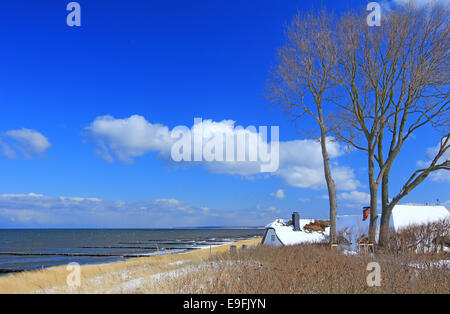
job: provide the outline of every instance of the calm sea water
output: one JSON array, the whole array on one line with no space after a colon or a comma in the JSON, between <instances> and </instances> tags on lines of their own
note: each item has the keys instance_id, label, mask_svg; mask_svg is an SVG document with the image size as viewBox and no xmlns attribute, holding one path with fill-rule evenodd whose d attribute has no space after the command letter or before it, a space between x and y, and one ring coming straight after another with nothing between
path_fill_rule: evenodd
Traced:
<instances>
[{"instance_id":1,"label":"calm sea water","mask_svg":"<svg viewBox=\"0 0 450 314\"><path fill-rule=\"evenodd\" d=\"M263 229L151 229L147 230L141 229L90 229L86 230L58 229L42 229L40 230L0 230L0 273L15 271L36 269L75 262L82 264L92 264L116 261L136 257L159 254L186 252L195 249L223 244L239 240L262 236Z\"/></svg>"}]
</instances>

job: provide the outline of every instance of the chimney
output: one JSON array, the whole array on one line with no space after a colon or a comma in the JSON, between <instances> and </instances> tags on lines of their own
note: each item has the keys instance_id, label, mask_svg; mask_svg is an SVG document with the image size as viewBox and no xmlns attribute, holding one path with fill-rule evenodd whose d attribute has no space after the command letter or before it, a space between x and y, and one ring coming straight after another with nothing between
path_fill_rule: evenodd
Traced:
<instances>
[{"instance_id":1,"label":"chimney","mask_svg":"<svg viewBox=\"0 0 450 314\"><path fill-rule=\"evenodd\" d=\"M299 213L297 212L293 212L292 216L292 220L294 231L298 231L302 230L300 228L300 220Z\"/></svg>"},{"instance_id":2,"label":"chimney","mask_svg":"<svg viewBox=\"0 0 450 314\"><path fill-rule=\"evenodd\" d=\"M363 221L364 221L368 218L370 214L371 208L370 206L365 206L367 207L363 207Z\"/></svg>"}]
</instances>

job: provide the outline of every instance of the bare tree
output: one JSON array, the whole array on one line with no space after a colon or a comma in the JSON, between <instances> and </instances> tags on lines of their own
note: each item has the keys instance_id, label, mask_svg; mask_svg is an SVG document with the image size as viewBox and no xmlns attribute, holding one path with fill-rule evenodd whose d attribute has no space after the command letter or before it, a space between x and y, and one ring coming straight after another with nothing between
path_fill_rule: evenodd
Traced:
<instances>
[{"instance_id":1,"label":"bare tree","mask_svg":"<svg viewBox=\"0 0 450 314\"><path fill-rule=\"evenodd\" d=\"M405 196L421 183L432 171L449 169L449 161L443 157L449 147L449 125L446 116L449 111L449 39L448 8L436 6L419 9L410 5L396 10L384 16L381 27L368 27L360 13L349 13L341 20L338 39L339 43L338 64L332 78L345 90L346 98L335 97L341 102L335 102L343 109L335 117L335 136L357 149L367 152L371 207L369 240L375 243L377 216L378 186L382 184L382 214L380 228L380 244L384 246L388 244L389 222L393 207ZM413 172L399 193L389 200L389 176L394 162L409 137L424 126L443 127L444 132L435 155L427 166Z\"/></svg>"},{"instance_id":2,"label":"bare tree","mask_svg":"<svg viewBox=\"0 0 450 314\"><path fill-rule=\"evenodd\" d=\"M386 113L385 102L379 94L385 93L389 86L384 86L383 90L378 90L377 82L381 81L380 64L377 53L381 46L383 36L377 32L372 33L363 19L357 13L349 12L342 17L338 27L337 45L339 50L337 66L333 72L333 79L342 87L342 91L338 91L334 98L337 104L342 110L336 114L334 133L338 138L352 147L366 152L368 159L368 172L371 212L369 226L369 242L375 242L375 238L378 215L377 208L377 197L378 187L382 178L382 174L375 175L375 153L378 141L378 133L380 129L380 123Z\"/></svg>"},{"instance_id":3,"label":"bare tree","mask_svg":"<svg viewBox=\"0 0 450 314\"><path fill-rule=\"evenodd\" d=\"M320 134L318 138L321 146L325 177L328 190L330 213L330 243L336 243L336 223L337 207L335 183L332 177L329 156L327 148L328 132L325 121L324 108L326 104L332 105L329 98L333 83L331 79L331 73L336 64L337 58L333 40L334 32L332 28L334 24L334 17L325 10L304 14L298 13L287 28L285 33L286 39L285 45L278 50L278 63L271 72L267 84L267 98L274 104L279 106L296 119L309 115L317 124Z\"/></svg>"}]
</instances>

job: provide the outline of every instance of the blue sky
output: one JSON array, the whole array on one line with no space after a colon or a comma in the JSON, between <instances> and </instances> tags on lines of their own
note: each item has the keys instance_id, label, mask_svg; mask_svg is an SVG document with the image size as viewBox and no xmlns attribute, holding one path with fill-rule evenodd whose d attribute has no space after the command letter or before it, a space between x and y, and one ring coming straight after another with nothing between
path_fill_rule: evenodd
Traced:
<instances>
[{"instance_id":1,"label":"blue sky","mask_svg":"<svg viewBox=\"0 0 450 314\"><path fill-rule=\"evenodd\" d=\"M308 119L293 123L263 98L264 84L270 68L275 63L276 49L283 43L283 27L298 10L312 9L312 1L235 0L151 1L81 1L81 27L67 27L66 1L4 0L0 12L0 35L2 42L0 53L0 200L0 228L79 227L165 227L223 225L262 225L278 217L287 217L294 209L309 217L326 218L328 213L327 194L321 175L320 155L315 142L302 137L300 132L314 127ZM232 171L204 163L179 165L167 158L167 149L151 140L152 132L170 130L179 125L191 126L196 116L222 127L229 119L242 126L280 126L281 162L278 173L264 175L251 172L243 167ZM367 198L366 162L363 154L346 151L338 144L331 148L337 178L340 214L359 213ZM405 147L392 174L392 190L397 191L406 177L438 142L438 135L428 128L418 133ZM449 177L441 174L427 180L402 202L448 202ZM337 12L362 5L364 1L324 1L323 4ZM117 133L110 130L119 125L127 126ZM103 122L107 123L107 130L98 126Z\"/></svg>"}]
</instances>

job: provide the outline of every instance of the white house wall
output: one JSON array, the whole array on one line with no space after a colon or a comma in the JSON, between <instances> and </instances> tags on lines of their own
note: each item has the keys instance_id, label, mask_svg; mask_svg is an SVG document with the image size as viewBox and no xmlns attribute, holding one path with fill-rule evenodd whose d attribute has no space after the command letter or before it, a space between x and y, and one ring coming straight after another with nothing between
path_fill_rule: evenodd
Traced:
<instances>
[{"instance_id":1,"label":"white house wall","mask_svg":"<svg viewBox=\"0 0 450 314\"><path fill-rule=\"evenodd\" d=\"M270 228L269 227L266 231L263 244L264 245L282 246L283 245L277 236L277 235L274 229Z\"/></svg>"}]
</instances>

